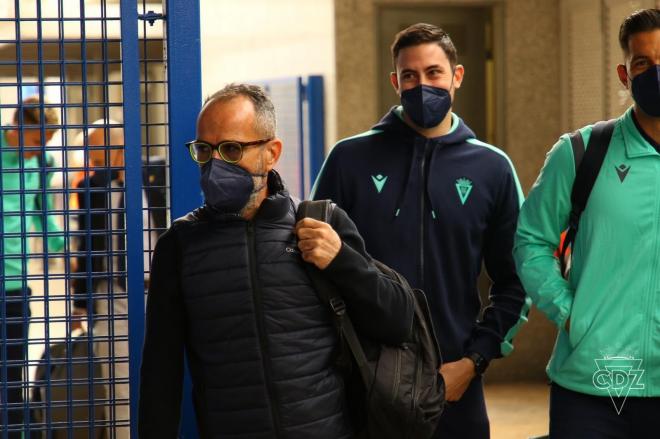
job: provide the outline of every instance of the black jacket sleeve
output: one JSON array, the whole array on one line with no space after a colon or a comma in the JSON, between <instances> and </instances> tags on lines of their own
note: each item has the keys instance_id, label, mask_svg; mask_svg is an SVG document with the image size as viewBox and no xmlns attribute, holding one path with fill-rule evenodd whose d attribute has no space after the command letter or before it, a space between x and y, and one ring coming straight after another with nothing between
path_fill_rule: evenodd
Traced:
<instances>
[{"instance_id":1,"label":"black jacket sleeve","mask_svg":"<svg viewBox=\"0 0 660 439\"><path fill-rule=\"evenodd\" d=\"M484 249L484 261L487 272L493 283L490 292L490 305L485 308L482 320L475 325L466 353L476 352L488 361L507 355L513 350L512 339L526 320L531 301L527 296L518 277L513 258L513 241L522 197L514 173L506 173L498 195L498 204L485 236Z\"/></svg>"},{"instance_id":2,"label":"black jacket sleeve","mask_svg":"<svg viewBox=\"0 0 660 439\"><path fill-rule=\"evenodd\" d=\"M384 343L394 345L402 343L409 337L412 327L414 308L413 300L403 286L377 269L366 251L364 242L359 234L355 225L345 212L340 207L335 207L331 224L342 240L342 247L337 255L323 272L338 288L346 303L348 312L357 331L361 334Z\"/></svg>"},{"instance_id":3,"label":"black jacket sleeve","mask_svg":"<svg viewBox=\"0 0 660 439\"><path fill-rule=\"evenodd\" d=\"M184 359L185 322L183 302L180 286L180 253L175 229L169 229L157 242L153 257L146 312L146 326L140 377L139 415L138 424L139 437L143 439L156 438L178 438L181 406Z\"/></svg>"}]
</instances>

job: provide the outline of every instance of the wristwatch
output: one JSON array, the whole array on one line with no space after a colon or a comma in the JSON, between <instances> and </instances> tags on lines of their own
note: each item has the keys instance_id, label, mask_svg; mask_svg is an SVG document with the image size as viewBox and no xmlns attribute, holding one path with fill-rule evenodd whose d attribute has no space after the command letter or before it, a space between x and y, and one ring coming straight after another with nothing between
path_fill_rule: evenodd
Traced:
<instances>
[{"instance_id":1,"label":"wristwatch","mask_svg":"<svg viewBox=\"0 0 660 439\"><path fill-rule=\"evenodd\" d=\"M477 375L481 376L486 370L489 364L489 362L478 353L474 352L470 352L465 356L468 358L474 363L475 367L475 371Z\"/></svg>"}]
</instances>

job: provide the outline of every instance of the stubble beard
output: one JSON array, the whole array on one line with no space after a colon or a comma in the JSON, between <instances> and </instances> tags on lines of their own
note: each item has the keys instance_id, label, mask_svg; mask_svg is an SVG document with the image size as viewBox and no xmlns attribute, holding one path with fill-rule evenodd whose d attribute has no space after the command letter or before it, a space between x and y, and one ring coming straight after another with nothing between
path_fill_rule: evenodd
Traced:
<instances>
[{"instance_id":1,"label":"stubble beard","mask_svg":"<svg viewBox=\"0 0 660 439\"><path fill-rule=\"evenodd\" d=\"M260 188L252 192L247 203L240 212L240 215L246 218L251 218L258 209L261 202L260 197L263 187L268 183L263 183L265 178L267 181L268 176L253 176L252 176L254 188ZM265 166L263 158L263 155L260 155L257 169L258 169L257 173L266 174Z\"/></svg>"}]
</instances>

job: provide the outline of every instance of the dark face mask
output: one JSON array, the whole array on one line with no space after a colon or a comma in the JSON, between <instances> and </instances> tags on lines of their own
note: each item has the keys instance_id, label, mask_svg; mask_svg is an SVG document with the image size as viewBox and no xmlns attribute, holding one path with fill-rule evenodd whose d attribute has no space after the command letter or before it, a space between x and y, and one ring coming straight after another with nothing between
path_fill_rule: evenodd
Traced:
<instances>
[{"instance_id":1,"label":"dark face mask","mask_svg":"<svg viewBox=\"0 0 660 439\"><path fill-rule=\"evenodd\" d=\"M635 101L644 113L652 117L660 117L660 65L654 65L632 79L632 94Z\"/></svg>"},{"instance_id":2,"label":"dark face mask","mask_svg":"<svg viewBox=\"0 0 660 439\"><path fill-rule=\"evenodd\" d=\"M451 106L451 97L448 90L431 86L421 84L413 88L406 90L401 93L401 101L405 114L418 126L424 128L431 128L437 126L446 116Z\"/></svg>"},{"instance_id":3,"label":"dark face mask","mask_svg":"<svg viewBox=\"0 0 660 439\"><path fill-rule=\"evenodd\" d=\"M218 211L224 213L240 213L242 209L246 206L252 194L261 190L265 184L255 189L253 177L264 177L268 174L252 174L237 165L230 164L222 160L213 158L213 159L201 166L201 175L200 184L204 194L206 204Z\"/></svg>"}]
</instances>

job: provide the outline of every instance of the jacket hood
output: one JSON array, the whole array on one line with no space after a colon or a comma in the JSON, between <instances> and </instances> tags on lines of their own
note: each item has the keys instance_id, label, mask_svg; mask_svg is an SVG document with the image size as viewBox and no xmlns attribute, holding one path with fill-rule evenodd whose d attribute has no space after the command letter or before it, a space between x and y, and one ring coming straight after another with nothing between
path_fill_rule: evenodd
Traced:
<instances>
[{"instance_id":1,"label":"jacket hood","mask_svg":"<svg viewBox=\"0 0 660 439\"><path fill-rule=\"evenodd\" d=\"M423 137L403 120L403 109L401 105L391 107L390 111L371 129L395 133L405 138ZM452 112L452 125L450 131L445 135L429 139L434 143L446 145L463 143L468 139L477 137L474 133L463 121L457 114Z\"/></svg>"}]
</instances>

